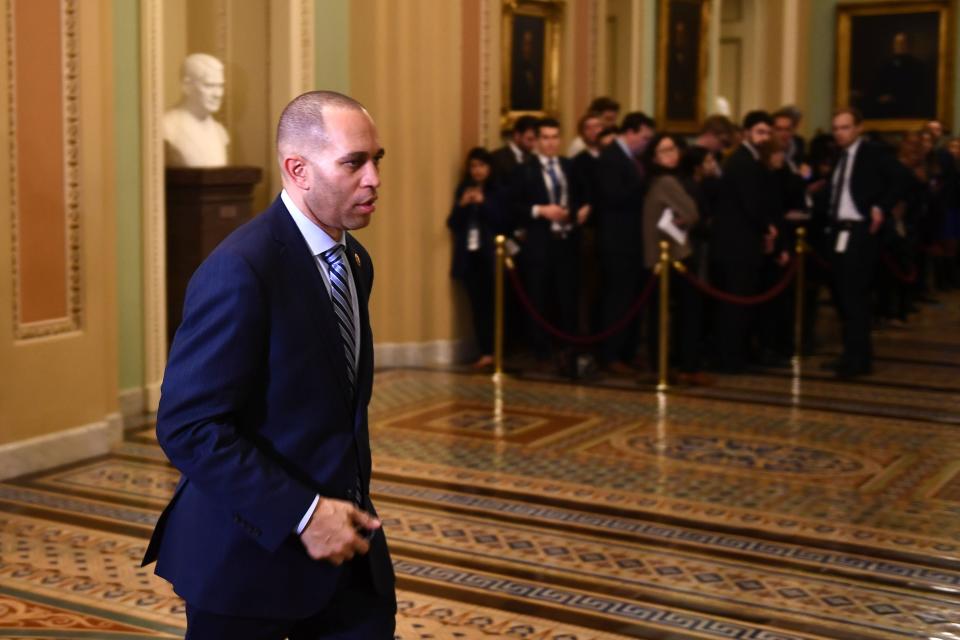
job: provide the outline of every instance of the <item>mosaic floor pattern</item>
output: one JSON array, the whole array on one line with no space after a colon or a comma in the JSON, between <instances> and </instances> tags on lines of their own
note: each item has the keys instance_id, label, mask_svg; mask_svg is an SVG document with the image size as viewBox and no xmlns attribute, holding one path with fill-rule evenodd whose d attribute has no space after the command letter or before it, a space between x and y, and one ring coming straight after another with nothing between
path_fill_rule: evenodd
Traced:
<instances>
[{"instance_id":1,"label":"mosaic floor pattern","mask_svg":"<svg viewBox=\"0 0 960 640\"><path fill-rule=\"evenodd\" d=\"M877 337L878 374L849 384L815 374L797 382L781 371L724 379L715 388L658 394L632 381L595 387L507 378L497 384L483 376L441 371L399 370L379 372L371 411L375 472L373 490L392 549L398 578L398 638L518 638L553 640L634 638L851 639L960 638L960 341L956 341L957 305L952 300L907 331L885 332ZM0 638L175 638L183 635L183 604L164 581L138 566L152 525L178 480L146 425L133 430L107 455L0 484Z\"/></svg>"}]
</instances>

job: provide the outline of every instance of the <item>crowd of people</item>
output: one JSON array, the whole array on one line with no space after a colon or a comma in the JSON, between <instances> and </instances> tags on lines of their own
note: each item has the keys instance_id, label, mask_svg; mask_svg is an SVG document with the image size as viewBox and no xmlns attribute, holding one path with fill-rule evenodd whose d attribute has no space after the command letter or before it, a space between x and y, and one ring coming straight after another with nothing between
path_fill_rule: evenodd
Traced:
<instances>
[{"instance_id":1,"label":"crowd of people","mask_svg":"<svg viewBox=\"0 0 960 640\"><path fill-rule=\"evenodd\" d=\"M494 236L505 234L522 289L508 298L508 336L531 351L537 368L575 375L585 355L608 374L624 376L656 368L659 304L653 295L642 313L632 315L660 257L660 241L668 241L671 261L681 262L687 275L671 271L671 374L680 384L711 384L709 372L740 373L754 366L787 366L794 351L794 292L787 288L778 296L761 295L789 278L799 227L805 227L811 253L804 292L803 352L815 352L820 298L828 291L842 328L842 355L824 365L844 379L869 374L873 367L871 330L879 324L902 325L919 304L933 301L934 291L960 286L956 243L960 234L960 138L949 139L938 121L892 140L864 131L862 115L853 107L835 111L830 130L807 141L797 133L802 114L793 107L747 113L739 126L723 115L708 116L694 137L659 131L654 120L640 111L621 115L615 100L597 97L579 121L577 135L563 155L561 123L551 118L518 117L503 146L492 152L480 147L470 150L448 221L454 240L452 275L463 282L470 300L481 369L493 363ZM705 295L698 283L738 298ZM550 331L519 303L525 302L554 329Z\"/></svg>"}]
</instances>

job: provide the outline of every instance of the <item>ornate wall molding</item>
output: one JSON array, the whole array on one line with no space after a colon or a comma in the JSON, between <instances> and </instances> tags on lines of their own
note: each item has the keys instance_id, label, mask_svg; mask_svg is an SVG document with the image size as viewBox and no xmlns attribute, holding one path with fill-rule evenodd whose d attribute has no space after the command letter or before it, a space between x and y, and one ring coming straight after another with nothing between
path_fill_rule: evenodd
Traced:
<instances>
[{"instance_id":1,"label":"ornate wall molding","mask_svg":"<svg viewBox=\"0 0 960 640\"><path fill-rule=\"evenodd\" d=\"M20 221L16 96L17 92L16 13L13 0L6 0L5 7L7 30L9 171L13 296L13 335L17 341L46 337L78 331L82 328L83 300L80 229L79 80L79 55L77 29L77 0L60 0L60 17L61 65L63 135L62 158L64 173L64 220L66 240L66 316L29 322L23 321L22 308Z\"/></svg>"},{"instance_id":2,"label":"ornate wall molding","mask_svg":"<svg viewBox=\"0 0 960 640\"><path fill-rule=\"evenodd\" d=\"M147 411L155 410L159 402L159 392L167 354L165 224L163 137L161 128L163 109L163 0L141 0L141 105L143 169L142 185L143 245L144 361L145 407Z\"/></svg>"},{"instance_id":3,"label":"ornate wall molding","mask_svg":"<svg viewBox=\"0 0 960 640\"><path fill-rule=\"evenodd\" d=\"M315 88L315 49L314 45L315 5L314 0L301 0L299 13L300 41L300 84L301 93Z\"/></svg>"},{"instance_id":4,"label":"ornate wall molding","mask_svg":"<svg viewBox=\"0 0 960 640\"><path fill-rule=\"evenodd\" d=\"M490 124L490 114L491 88L493 84L491 80L491 48L492 37L490 23L491 23L489 10L481 3L479 14L480 40L480 49L479 53L480 67L479 73L480 77L478 137L480 145L489 148L499 146L499 141L492 145L489 138Z\"/></svg>"}]
</instances>

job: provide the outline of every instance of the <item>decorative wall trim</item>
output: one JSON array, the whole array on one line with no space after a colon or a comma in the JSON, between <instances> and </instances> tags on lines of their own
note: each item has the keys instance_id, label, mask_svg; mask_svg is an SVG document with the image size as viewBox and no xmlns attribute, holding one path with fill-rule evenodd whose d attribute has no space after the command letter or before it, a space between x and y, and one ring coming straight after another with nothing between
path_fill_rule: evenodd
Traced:
<instances>
[{"instance_id":1,"label":"decorative wall trim","mask_svg":"<svg viewBox=\"0 0 960 640\"><path fill-rule=\"evenodd\" d=\"M314 10L315 4L314 0L300 0L299 15L300 39L300 93L314 89L316 84L315 75L315 60L314 33L315 21Z\"/></svg>"},{"instance_id":2,"label":"decorative wall trim","mask_svg":"<svg viewBox=\"0 0 960 640\"><path fill-rule=\"evenodd\" d=\"M441 340L419 343L415 342L403 343L378 343L374 344L375 360L375 367L380 368L389 368L411 366L450 365L465 361L474 351L470 340L460 340Z\"/></svg>"},{"instance_id":3,"label":"decorative wall trim","mask_svg":"<svg viewBox=\"0 0 960 640\"><path fill-rule=\"evenodd\" d=\"M113 413L106 416L101 421L41 436L0 445L0 481L107 453L113 445L121 441L123 432L122 421L120 413Z\"/></svg>"},{"instance_id":4,"label":"decorative wall trim","mask_svg":"<svg viewBox=\"0 0 960 640\"><path fill-rule=\"evenodd\" d=\"M139 387L120 390L118 397L118 403L123 424L124 429L134 426L141 423L145 412L146 389Z\"/></svg>"},{"instance_id":5,"label":"decorative wall trim","mask_svg":"<svg viewBox=\"0 0 960 640\"><path fill-rule=\"evenodd\" d=\"M480 30L479 61L480 66L479 73L479 115L478 124L479 128L478 135L479 145L489 148L499 147L499 139L492 143L489 138L490 126L490 114L491 88L493 84L491 80L491 34L489 9L482 3L480 3L479 12L479 26Z\"/></svg>"},{"instance_id":6,"label":"decorative wall trim","mask_svg":"<svg viewBox=\"0 0 960 640\"><path fill-rule=\"evenodd\" d=\"M16 76L16 18L13 0L6 0L8 72L8 125L10 170L11 244L13 291L13 331L15 340L20 341L74 332L81 329L83 312L79 195L80 184L79 117L79 54L77 31L77 0L60 0L61 39L61 81L63 86L62 111L64 130L63 150L66 241L66 317L30 322L22 322L22 300L19 238L20 238L17 161Z\"/></svg>"},{"instance_id":7,"label":"decorative wall trim","mask_svg":"<svg viewBox=\"0 0 960 640\"><path fill-rule=\"evenodd\" d=\"M159 391L165 365L167 352L164 173L163 140L161 128L163 104L163 0L141 0L141 97L143 190L142 201L143 228L144 376L146 390L145 407L149 412L155 410L159 402Z\"/></svg>"}]
</instances>

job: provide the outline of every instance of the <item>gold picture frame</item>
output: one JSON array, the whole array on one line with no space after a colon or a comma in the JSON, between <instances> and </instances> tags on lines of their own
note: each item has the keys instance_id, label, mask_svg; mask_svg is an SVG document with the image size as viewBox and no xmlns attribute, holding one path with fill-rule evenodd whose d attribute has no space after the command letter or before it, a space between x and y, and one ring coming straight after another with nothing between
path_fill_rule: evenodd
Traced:
<instances>
[{"instance_id":1,"label":"gold picture frame","mask_svg":"<svg viewBox=\"0 0 960 640\"><path fill-rule=\"evenodd\" d=\"M507 129L515 119L523 115L544 116L558 116L559 107L560 59L562 25L564 6L563 0L504 0L503 7L502 42L502 126Z\"/></svg>"},{"instance_id":2,"label":"gold picture frame","mask_svg":"<svg viewBox=\"0 0 960 640\"><path fill-rule=\"evenodd\" d=\"M659 129L679 133L696 133L706 114L707 79L709 63L709 31L711 8L711 0L658 0L658 36L656 118Z\"/></svg>"},{"instance_id":3,"label":"gold picture frame","mask_svg":"<svg viewBox=\"0 0 960 640\"><path fill-rule=\"evenodd\" d=\"M894 1L837 5L836 19L836 68L835 107L855 106L863 113L865 128L881 131L903 131L921 128L928 120L937 119L949 128L951 124L952 87L949 81L952 73L953 49L953 9L951 0L898 0Z\"/></svg>"}]
</instances>

